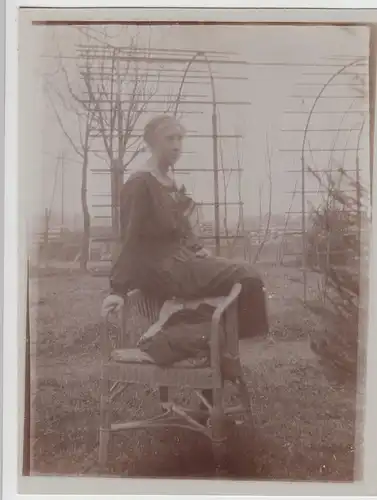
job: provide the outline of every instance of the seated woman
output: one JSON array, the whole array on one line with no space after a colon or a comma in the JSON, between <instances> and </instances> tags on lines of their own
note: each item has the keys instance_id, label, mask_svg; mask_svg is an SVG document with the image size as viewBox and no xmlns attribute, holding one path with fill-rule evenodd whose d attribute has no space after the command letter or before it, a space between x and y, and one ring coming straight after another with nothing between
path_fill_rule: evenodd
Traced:
<instances>
[{"instance_id":1,"label":"seated woman","mask_svg":"<svg viewBox=\"0 0 377 500\"><path fill-rule=\"evenodd\" d=\"M239 338L245 338L268 333L268 324L264 289L262 279L249 264L212 256L200 243L191 230L188 215L193 206L193 202L185 193L177 187L169 172L180 157L184 130L180 123L173 117L166 115L154 117L146 126L144 132L144 139L151 152L151 156L143 168L132 174L122 188L120 197L121 249L120 254L112 269L111 280L112 293L105 302L104 309L109 310L116 305L116 295L123 296L133 289L140 289L144 294L158 298L163 302L171 298L194 299L227 295L235 283L241 283L242 290L239 302Z\"/></svg>"}]
</instances>

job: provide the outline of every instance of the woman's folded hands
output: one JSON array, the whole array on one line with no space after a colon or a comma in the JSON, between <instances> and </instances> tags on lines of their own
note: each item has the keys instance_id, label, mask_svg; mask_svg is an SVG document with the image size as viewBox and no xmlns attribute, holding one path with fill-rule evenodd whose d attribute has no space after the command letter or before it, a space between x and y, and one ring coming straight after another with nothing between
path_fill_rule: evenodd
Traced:
<instances>
[{"instance_id":1,"label":"woman's folded hands","mask_svg":"<svg viewBox=\"0 0 377 500\"><path fill-rule=\"evenodd\" d=\"M211 252L207 249L203 247L204 248L202 248L196 252L196 256L199 257L203 258L211 256Z\"/></svg>"}]
</instances>

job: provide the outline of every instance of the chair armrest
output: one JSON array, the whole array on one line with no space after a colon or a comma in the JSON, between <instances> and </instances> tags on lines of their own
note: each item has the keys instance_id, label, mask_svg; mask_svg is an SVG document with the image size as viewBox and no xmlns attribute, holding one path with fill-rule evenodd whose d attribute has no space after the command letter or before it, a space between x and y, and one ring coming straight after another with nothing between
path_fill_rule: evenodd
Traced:
<instances>
[{"instance_id":1,"label":"chair armrest","mask_svg":"<svg viewBox=\"0 0 377 500\"><path fill-rule=\"evenodd\" d=\"M221 333L222 335L221 326L226 313L233 307L237 307L239 297L243 286L239 283L236 283L232 288L228 296L226 296L223 302L217 306L213 314L211 324L210 354L210 360L212 368L214 368L218 377L221 377L221 354L222 342Z\"/></svg>"},{"instance_id":2,"label":"chair armrest","mask_svg":"<svg viewBox=\"0 0 377 500\"><path fill-rule=\"evenodd\" d=\"M158 318L159 309L154 301L143 296L140 290L135 289L127 293L123 300L123 304L115 310L109 310L102 318L100 333L101 355L103 363L106 363L110 358L113 350L119 348L132 348L136 346L141 334L145 332ZM120 328L119 335L115 344L111 342L111 327L113 323L109 317L116 317Z\"/></svg>"},{"instance_id":3,"label":"chair armrest","mask_svg":"<svg viewBox=\"0 0 377 500\"><path fill-rule=\"evenodd\" d=\"M123 297L118 294L109 294L112 295L117 295L123 299L123 304L116 308L108 310L106 314L102 316L100 331L100 344L102 357L108 359L110 356L112 348L110 340L110 325L113 323L110 321L110 317L116 317L120 326L122 323L123 316L126 300L127 302L127 297Z\"/></svg>"}]
</instances>

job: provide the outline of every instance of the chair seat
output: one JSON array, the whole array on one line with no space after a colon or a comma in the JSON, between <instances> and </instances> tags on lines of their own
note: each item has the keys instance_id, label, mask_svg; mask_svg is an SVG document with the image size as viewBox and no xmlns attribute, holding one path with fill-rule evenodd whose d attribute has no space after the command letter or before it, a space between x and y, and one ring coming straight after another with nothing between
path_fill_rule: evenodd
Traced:
<instances>
[{"instance_id":1,"label":"chair seat","mask_svg":"<svg viewBox=\"0 0 377 500\"><path fill-rule=\"evenodd\" d=\"M137 348L130 348L128 349L121 349L113 350L111 354L111 358L114 362L126 364L138 364L153 365L157 366L153 359L146 353ZM208 366L208 360L196 359L192 359L190 360L186 360L175 363L170 367L174 368L192 368L192 369L205 367Z\"/></svg>"},{"instance_id":2,"label":"chair seat","mask_svg":"<svg viewBox=\"0 0 377 500\"><path fill-rule=\"evenodd\" d=\"M216 308L223 303L226 298L227 297L222 296L218 297L207 297L199 299L194 300L190 299L191 300L174 299L166 300L161 309L159 316L160 320L165 318L176 312L181 309L185 308L190 309L194 309L198 308L201 304L206 304Z\"/></svg>"},{"instance_id":3,"label":"chair seat","mask_svg":"<svg viewBox=\"0 0 377 500\"><path fill-rule=\"evenodd\" d=\"M189 300L173 299L165 301L159 313L158 320L153 323L141 336L138 341L137 346L142 342L155 336L161 329L166 321L175 313L183 309L188 309L195 310L204 304L209 305L214 308L216 308L223 303L226 297L221 296L219 297L210 297L194 300Z\"/></svg>"}]
</instances>

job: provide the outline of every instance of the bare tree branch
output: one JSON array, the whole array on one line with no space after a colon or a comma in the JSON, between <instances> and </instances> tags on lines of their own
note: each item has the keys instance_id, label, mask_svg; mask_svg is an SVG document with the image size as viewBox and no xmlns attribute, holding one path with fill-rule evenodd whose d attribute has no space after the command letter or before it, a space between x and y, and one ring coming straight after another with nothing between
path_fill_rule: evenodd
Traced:
<instances>
[{"instance_id":1,"label":"bare tree branch","mask_svg":"<svg viewBox=\"0 0 377 500\"><path fill-rule=\"evenodd\" d=\"M102 111L100 108L98 101L95 97L91 84L89 76L85 76L84 79L88 92L90 99L93 103L95 107L96 115L100 123L101 130L105 130L105 125ZM103 141L110 160L112 160L113 156L112 150L106 136L104 134L103 137Z\"/></svg>"},{"instance_id":2,"label":"bare tree branch","mask_svg":"<svg viewBox=\"0 0 377 500\"><path fill-rule=\"evenodd\" d=\"M49 102L61 129L64 135L77 155L82 159L81 166L81 202L82 206L84 223L80 259L80 268L86 271L89 255L90 227L90 215L87 200L87 182L89 158L90 146L91 148L90 140L91 132L95 124L94 108L92 108L91 104L85 105L72 90L66 69L60 60L60 67L61 71L65 76L65 80L68 91L73 103L77 103L76 107L72 105L70 106L65 105L65 100L61 92L55 87L54 90L55 95L62 104L65 111L71 114L73 113L77 121L78 134L79 138L78 142L75 141L72 134L68 132L68 128L65 125L62 116L59 112L51 94L53 86L51 82L46 85ZM85 112L80 111L81 109Z\"/></svg>"},{"instance_id":3,"label":"bare tree branch","mask_svg":"<svg viewBox=\"0 0 377 500\"><path fill-rule=\"evenodd\" d=\"M285 220L283 232L280 246L279 251L279 263L281 264L283 263L284 255L284 248L286 240L286 235L289 222L291 215L293 204L295 198L297 193L298 181L296 181L294 187L291 200Z\"/></svg>"},{"instance_id":4,"label":"bare tree branch","mask_svg":"<svg viewBox=\"0 0 377 500\"><path fill-rule=\"evenodd\" d=\"M137 149L132 153L131 157L128 161L123 164L123 169L126 170L127 168L135 159L142 151L142 150L139 146L138 149Z\"/></svg>"},{"instance_id":5,"label":"bare tree branch","mask_svg":"<svg viewBox=\"0 0 377 500\"><path fill-rule=\"evenodd\" d=\"M74 150L79 156L83 157L83 153L75 143L68 132L57 109L53 100L49 92L47 92L47 96L52 109L53 109L55 116L64 135Z\"/></svg>"}]
</instances>

